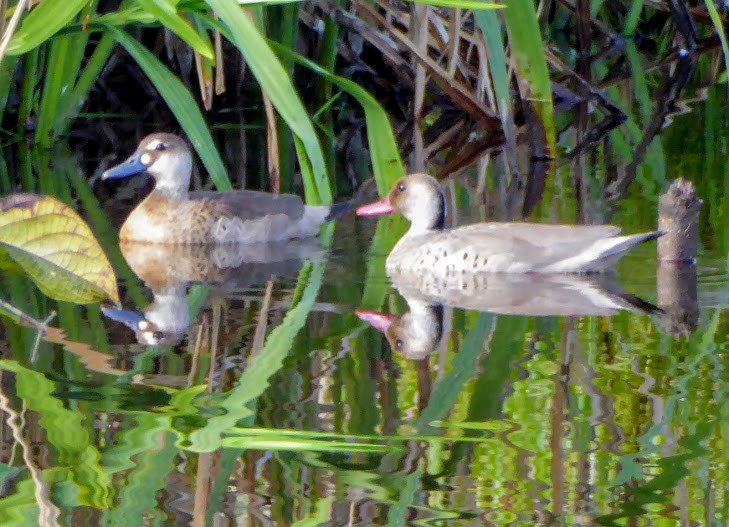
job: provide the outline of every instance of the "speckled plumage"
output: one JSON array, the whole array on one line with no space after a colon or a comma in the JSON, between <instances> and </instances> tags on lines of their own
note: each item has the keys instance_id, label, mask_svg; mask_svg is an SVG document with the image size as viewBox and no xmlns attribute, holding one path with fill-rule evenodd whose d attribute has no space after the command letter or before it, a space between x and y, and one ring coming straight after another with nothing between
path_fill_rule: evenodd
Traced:
<instances>
[{"instance_id":1,"label":"speckled plumage","mask_svg":"<svg viewBox=\"0 0 729 527\"><path fill-rule=\"evenodd\" d=\"M659 232L622 236L618 227L610 226L548 225L524 223L482 223L451 229L442 229L445 207L442 189L432 177L424 174L414 174L400 179L384 200L358 208L359 215L374 215L400 211L411 223L411 228L395 246L386 260L387 273L414 273L427 272L445 276L461 273L499 272L518 273L588 273L609 271L616 261L637 244L661 236Z\"/></svg>"},{"instance_id":2,"label":"speckled plumage","mask_svg":"<svg viewBox=\"0 0 729 527\"><path fill-rule=\"evenodd\" d=\"M188 192L192 162L190 150L182 139L171 134L158 133L147 136L140 144L134 154L123 163L111 168L104 173L103 179L125 177L146 171L155 178L155 187L149 196L131 212L120 230L120 240L125 241L168 244L213 244L274 242L316 236L322 223L327 220L331 209L327 206L305 206L299 196L287 194L280 195L246 190L225 192Z\"/></svg>"}]
</instances>

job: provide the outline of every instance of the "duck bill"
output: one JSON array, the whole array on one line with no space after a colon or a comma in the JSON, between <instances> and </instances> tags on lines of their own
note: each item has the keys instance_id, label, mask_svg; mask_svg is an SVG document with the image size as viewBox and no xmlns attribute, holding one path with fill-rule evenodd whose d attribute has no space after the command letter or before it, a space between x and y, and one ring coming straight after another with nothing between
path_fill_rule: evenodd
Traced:
<instances>
[{"instance_id":1,"label":"duck bill","mask_svg":"<svg viewBox=\"0 0 729 527\"><path fill-rule=\"evenodd\" d=\"M389 196L379 201L361 206L356 210L356 214L360 216L375 216L387 214L394 212L394 210L389 200Z\"/></svg>"},{"instance_id":2,"label":"duck bill","mask_svg":"<svg viewBox=\"0 0 729 527\"><path fill-rule=\"evenodd\" d=\"M123 324L136 332L139 328L140 322L144 321L145 319L144 315L135 311L109 306L102 306L101 310L104 315L110 319Z\"/></svg>"},{"instance_id":3,"label":"duck bill","mask_svg":"<svg viewBox=\"0 0 729 527\"><path fill-rule=\"evenodd\" d=\"M139 174L145 172L147 169L147 165L142 160L142 154L134 154L125 162L106 170L102 175L102 180L117 179L123 178Z\"/></svg>"},{"instance_id":4,"label":"duck bill","mask_svg":"<svg viewBox=\"0 0 729 527\"><path fill-rule=\"evenodd\" d=\"M358 318L368 323L383 333L386 332L395 319L394 315L387 314L378 312L358 309L354 311Z\"/></svg>"}]
</instances>

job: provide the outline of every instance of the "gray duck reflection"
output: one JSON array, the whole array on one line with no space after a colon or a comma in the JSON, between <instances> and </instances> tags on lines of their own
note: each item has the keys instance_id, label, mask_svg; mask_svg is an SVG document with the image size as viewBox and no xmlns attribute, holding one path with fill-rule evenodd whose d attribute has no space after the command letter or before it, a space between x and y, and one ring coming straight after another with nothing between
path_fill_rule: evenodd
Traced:
<instances>
[{"instance_id":1,"label":"gray duck reflection","mask_svg":"<svg viewBox=\"0 0 729 527\"><path fill-rule=\"evenodd\" d=\"M502 314L530 316L610 316L624 310L641 313L655 314L662 312L659 308L623 290L611 275L561 275L494 273L468 274L445 277L425 274L419 276L390 274L391 282L408 304L409 311L399 316L357 309L357 316L383 332L393 350L407 358L417 360L425 358L438 347L443 333L444 306Z\"/></svg>"},{"instance_id":2,"label":"gray duck reflection","mask_svg":"<svg viewBox=\"0 0 729 527\"><path fill-rule=\"evenodd\" d=\"M301 268L303 259L312 260L321 259L326 252L315 238L270 243L210 245L154 244L123 242L120 246L125 259L134 272L152 292L153 300L141 313L125 309L103 308L105 315L132 328L140 344L157 346L178 344L191 324L187 301L187 290L190 285L206 284L215 286L218 293L223 295L264 283L268 280L295 276Z\"/></svg>"}]
</instances>

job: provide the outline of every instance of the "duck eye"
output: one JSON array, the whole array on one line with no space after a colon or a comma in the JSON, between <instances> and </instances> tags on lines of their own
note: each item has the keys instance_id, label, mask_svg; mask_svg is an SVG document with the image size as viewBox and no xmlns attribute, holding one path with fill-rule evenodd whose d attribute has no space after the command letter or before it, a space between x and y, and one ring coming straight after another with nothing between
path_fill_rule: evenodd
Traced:
<instances>
[{"instance_id":1,"label":"duck eye","mask_svg":"<svg viewBox=\"0 0 729 527\"><path fill-rule=\"evenodd\" d=\"M399 183L397 187L398 191L402 192L405 191L406 187L403 183Z\"/></svg>"},{"instance_id":2,"label":"duck eye","mask_svg":"<svg viewBox=\"0 0 729 527\"><path fill-rule=\"evenodd\" d=\"M402 350L402 349L404 345L403 341L400 339L396 339L395 344L395 348L398 350Z\"/></svg>"},{"instance_id":3,"label":"duck eye","mask_svg":"<svg viewBox=\"0 0 729 527\"><path fill-rule=\"evenodd\" d=\"M163 143L159 143L155 146L155 150L159 151L163 151L167 149L167 145Z\"/></svg>"}]
</instances>

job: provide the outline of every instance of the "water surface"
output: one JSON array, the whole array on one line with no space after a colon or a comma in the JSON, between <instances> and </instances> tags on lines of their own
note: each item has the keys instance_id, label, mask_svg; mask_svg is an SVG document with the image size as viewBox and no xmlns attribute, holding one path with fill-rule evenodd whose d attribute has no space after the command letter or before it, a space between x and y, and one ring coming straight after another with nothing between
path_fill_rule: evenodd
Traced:
<instances>
[{"instance_id":1,"label":"water surface","mask_svg":"<svg viewBox=\"0 0 729 527\"><path fill-rule=\"evenodd\" d=\"M25 190L54 194L78 207L99 235L122 282L124 307L140 313L155 300L164 312L189 312L189 322L167 335L161 328L139 333L104 316L98 306L78 306L50 301L25 277L0 275L1 297L39 319L56 309L58 317L34 354L35 331L3 319L1 408L3 414L0 515L2 524L193 525L724 525L727 521L727 378L724 351L727 334L727 243L724 198L727 111L714 103L724 95L720 87L659 135L623 199L609 200L600 190L605 167L587 155L561 164L531 216L531 221L611 221L634 233L655 228L657 195L678 175L694 180L704 201L697 275L698 321L684 320L681 338L664 315L631 309L609 316L523 316L447 306L435 312L443 317L433 349L414 360L393 349L383 334L354 315L357 308L401 316L419 309L392 287L384 272L384 256L406 226L402 221L345 218L321 234L323 247L302 248L303 260L289 255L213 277L212 284L189 283L177 266L153 291L129 268L114 238L119 218L98 204L99 188L86 185L87 176L71 157L8 156L3 170L6 183L28 171L38 174L39 185L21 184ZM446 183L454 223L515 217L498 187L500 161L495 157L482 178L472 170ZM659 305L654 243L640 247L620 263L615 278L624 291ZM699 128L711 115L713 136ZM580 192L573 184L576 172L585 180ZM179 267L182 258L166 258Z\"/></svg>"}]
</instances>

